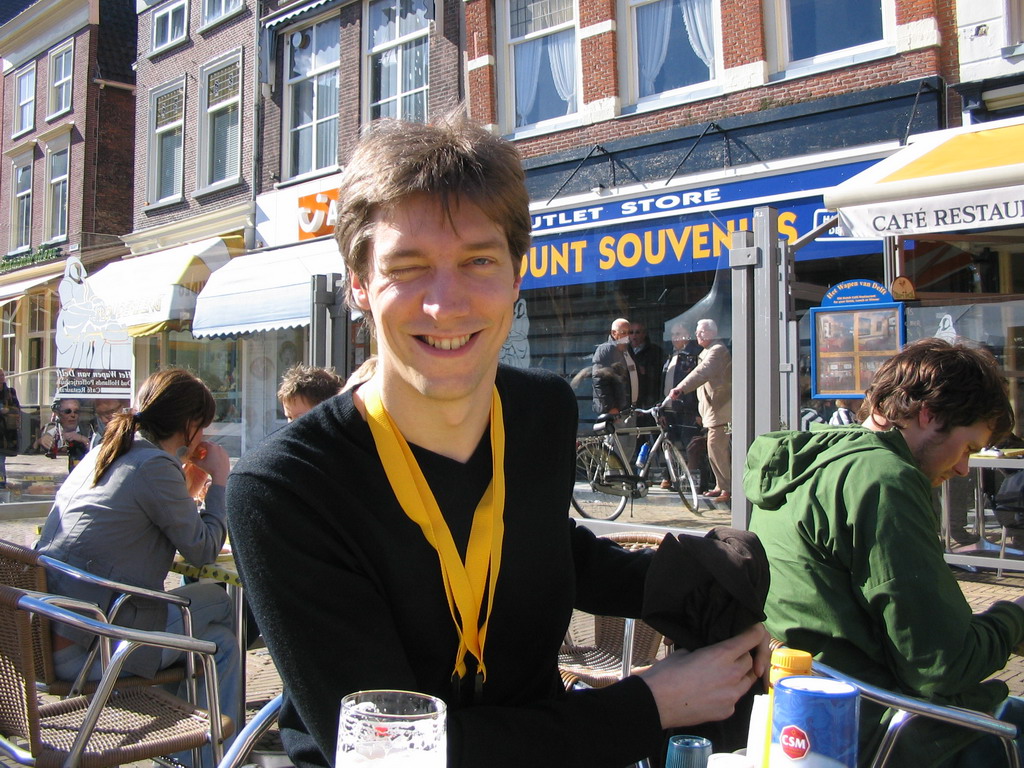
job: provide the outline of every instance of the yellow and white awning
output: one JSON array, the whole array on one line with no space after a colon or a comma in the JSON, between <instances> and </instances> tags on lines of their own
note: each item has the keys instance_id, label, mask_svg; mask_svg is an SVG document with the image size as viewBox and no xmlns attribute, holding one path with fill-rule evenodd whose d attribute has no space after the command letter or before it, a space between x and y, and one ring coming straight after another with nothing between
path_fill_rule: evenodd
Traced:
<instances>
[{"instance_id":1,"label":"yellow and white awning","mask_svg":"<svg viewBox=\"0 0 1024 768\"><path fill-rule=\"evenodd\" d=\"M913 236L934 233L988 230L1024 225L1024 119L1016 119L979 124L912 137L909 145L825 193L824 201L827 208L838 211L843 228L853 237Z\"/></svg>"},{"instance_id":2,"label":"yellow and white awning","mask_svg":"<svg viewBox=\"0 0 1024 768\"><path fill-rule=\"evenodd\" d=\"M195 310L196 298L213 272L228 263L232 255L224 239L216 237L108 264L86 280L93 294L103 302L106 315L119 321L131 336L146 336L165 330L180 330L188 328Z\"/></svg>"}]
</instances>

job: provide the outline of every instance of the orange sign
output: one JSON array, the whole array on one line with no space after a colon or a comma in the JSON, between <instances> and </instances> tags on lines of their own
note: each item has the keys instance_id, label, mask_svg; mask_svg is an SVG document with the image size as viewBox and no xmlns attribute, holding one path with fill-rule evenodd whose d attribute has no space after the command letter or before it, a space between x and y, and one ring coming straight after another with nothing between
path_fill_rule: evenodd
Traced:
<instances>
[{"instance_id":1,"label":"orange sign","mask_svg":"<svg viewBox=\"0 0 1024 768\"><path fill-rule=\"evenodd\" d=\"M307 240L333 233L336 222L335 204L338 197L338 189L332 189L298 197L298 241Z\"/></svg>"}]
</instances>

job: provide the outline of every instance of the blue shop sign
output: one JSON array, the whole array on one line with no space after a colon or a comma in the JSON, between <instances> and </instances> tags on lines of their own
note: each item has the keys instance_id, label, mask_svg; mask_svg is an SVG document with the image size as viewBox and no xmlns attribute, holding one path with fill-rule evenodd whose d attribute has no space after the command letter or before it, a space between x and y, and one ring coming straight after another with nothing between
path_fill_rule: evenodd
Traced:
<instances>
[{"instance_id":1,"label":"blue shop sign","mask_svg":"<svg viewBox=\"0 0 1024 768\"><path fill-rule=\"evenodd\" d=\"M753 209L759 205L772 204L779 210L779 235L793 241L830 215L823 207L821 191L851 176L872 163L862 162L735 182L699 189L621 200L603 204L533 216L533 243L523 262L524 289L610 281L726 268L732 232L752 228ZM838 237L828 233L799 251L798 260L877 253L880 241Z\"/></svg>"}]
</instances>

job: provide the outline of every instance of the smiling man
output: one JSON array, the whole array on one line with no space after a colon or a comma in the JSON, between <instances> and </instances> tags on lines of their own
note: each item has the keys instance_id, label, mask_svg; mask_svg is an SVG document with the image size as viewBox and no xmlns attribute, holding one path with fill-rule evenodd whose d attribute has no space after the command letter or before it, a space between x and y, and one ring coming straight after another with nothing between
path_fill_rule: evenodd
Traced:
<instances>
[{"instance_id":1,"label":"smiling man","mask_svg":"<svg viewBox=\"0 0 1024 768\"><path fill-rule=\"evenodd\" d=\"M879 367L860 411L863 424L808 432L775 432L756 439L748 455L743 488L754 506L750 528L759 536L770 558L771 582L766 609L770 633L792 647L809 651L823 662L878 686L937 701L983 709L1024 725L1024 708L1001 681L981 682L1006 664L1010 651L1024 639L1024 599L998 603L974 615L943 559L931 490L950 477L968 475L968 457L1012 430L1014 420L1004 380L993 357L985 351L929 338L906 347ZM922 720L899 740L895 765L1005 766L1001 746L981 740L968 746L972 735L953 727ZM869 757L889 714L862 701L861 757Z\"/></svg>"},{"instance_id":2,"label":"smiling man","mask_svg":"<svg viewBox=\"0 0 1024 768\"><path fill-rule=\"evenodd\" d=\"M568 519L575 464L576 406L573 390L558 375L498 365L519 294L521 260L529 245L528 197L520 159L512 144L455 115L434 125L379 120L362 140L341 178L337 238L348 270L348 303L363 312L377 340L374 374L271 436L239 462L229 482L229 528L251 606L286 687L280 727L289 756L299 768L333 765L340 698L356 690L386 688L427 692L448 702L448 766L461 768L587 765L619 768L661 750L667 728L723 719L764 668L768 639L760 624L693 653L675 652L645 672L598 691L565 691L556 658L574 606L596 613L639 616L651 553L628 552Z\"/></svg>"}]
</instances>

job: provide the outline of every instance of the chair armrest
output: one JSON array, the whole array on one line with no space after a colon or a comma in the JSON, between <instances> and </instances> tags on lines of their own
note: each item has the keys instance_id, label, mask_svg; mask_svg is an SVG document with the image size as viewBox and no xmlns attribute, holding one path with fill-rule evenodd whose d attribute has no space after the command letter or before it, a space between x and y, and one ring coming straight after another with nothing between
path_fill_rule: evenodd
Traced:
<instances>
[{"instance_id":1,"label":"chair armrest","mask_svg":"<svg viewBox=\"0 0 1024 768\"><path fill-rule=\"evenodd\" d=\"M103 587L128 595L152 599L180 606L189 606L188 598L162 591L149 589L119 582L101 577L65 563L46 555L39 555L39 562L46 568L68 576L77 580Z\"/></svg>"},{"instance_id":2,"label":"chair armrest","mask_svg":"<svg viewBox=\"0 0 1024 768\"><path fill-rule=\"evenodd\" d=\"M984 713L959 707L940 705L910 696L889 691L866 683L815 660L813 664L814 673L852 684L865 697L889 707L948 723L962 726L1005 739L1014 739L1018 733L1018 729L1014 724L1003 721Z\"/></svg>"},{"instance_id":3,"label":"chair armrest","mask_svg":"<svg viewBox=\"0 0 1024 768\"><path fill-rule=\"evenodd\" d=\"M238 768L244 764L247 758L260 739L276 723L283 700L283 695L279 694L262 707L259 711L236 736L231 746L225 753L217 768Z\"/></svg>"},{"instance_id":4,"label":"chair armrest","mask_svg":"<svg viewBox=\"0 0 1024 768\"><path fill-rule=\"evenodd\" d=\"M89 616L99 621L108 621L105 613L94 603L60 595L46 593L29 590L25 590L25 594L50 604Z\"/></svg>"},{"instance_id":5,"label":"chair armrest","mask_svg":"<svg viewBox=\"0 0 1024 768\"><path fill-rule=\"evenodd\" d=\"M143 630L111 624L89 618L54 604L49 601L26 593L18 602L20 606L29 611L43 616L52 621L68 625L86 632L115 640L121 640L140 645L145 645L213 656L217 648L216 643L167 632Z\"/></svg>"}]
</instances>

